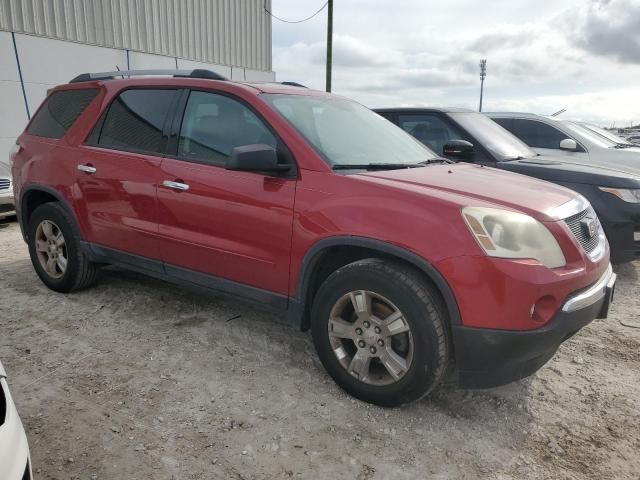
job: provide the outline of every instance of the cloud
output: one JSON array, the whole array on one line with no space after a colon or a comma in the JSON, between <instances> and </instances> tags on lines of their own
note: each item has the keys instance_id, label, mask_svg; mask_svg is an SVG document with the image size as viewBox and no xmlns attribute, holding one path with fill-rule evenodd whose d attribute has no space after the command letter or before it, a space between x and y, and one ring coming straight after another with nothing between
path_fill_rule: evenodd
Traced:
<instances>
[{"instance_id":1,"label":"cloud","mask_svg":"<svg viewBox=\"0 0 640 480\"><path fill-rule=\"evenodd\" d=\"M549 113L566 106L569 113L604 124L616 119L621 122L640 117L640 87L639 34L640 0L557 0L553 2L534 0L492 0L490 5L472 0L405 0L342 0L335 5L333 91L353 98L369 106L426 105L477 108L479 87L479 59L488 58L488 75L485 85L485 105L492 109L513 109ZM307 24L292 27L274 23L274 69L279 80L295 80L313 88L324 89L326 43L325 20L317 18ZM278 0L281 15L304 13L306 3L295 0Z\"/></svg>"},{"instance_id":2,"label":"cloud","mask_svg":"<svg viewBox=\"0 0 640 480\"><path fill-rule=\"evenodd\" d=\"M574 26L574 30L572 38L576 45L592 53L602 56L613 57L627 63L640 64L640 0L596 0L591 3L583 14L578 16Z\"/></svg>"}]
</instances>

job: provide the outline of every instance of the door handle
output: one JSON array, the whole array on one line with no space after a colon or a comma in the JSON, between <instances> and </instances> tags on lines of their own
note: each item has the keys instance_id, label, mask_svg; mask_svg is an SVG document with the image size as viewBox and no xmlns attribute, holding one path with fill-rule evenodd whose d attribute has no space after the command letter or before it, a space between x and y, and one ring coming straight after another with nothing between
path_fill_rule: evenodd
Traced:
<instances>
[{"instance_id":1,"label":"door handle","mask_svg":"<svg viewBox=\"0 0 640 480\"><path fill-rule=\"evenodd\" d=\"M92 174L96 172L97 170L96 168L89 164L79 164L77 167L78 170L87 173Z\"/></svg>"},{"instance_id":2,"label":"door handle","mask_svg":"<svg viewBox=\"0 0 640 480\"><path fill-rule=\"evenodd\" d=\"M170 181L167 180L163 181L162 185L168 188L184 191L189 190L189 185L182 183L174 181Z\"/></svg>"}]
</instances>

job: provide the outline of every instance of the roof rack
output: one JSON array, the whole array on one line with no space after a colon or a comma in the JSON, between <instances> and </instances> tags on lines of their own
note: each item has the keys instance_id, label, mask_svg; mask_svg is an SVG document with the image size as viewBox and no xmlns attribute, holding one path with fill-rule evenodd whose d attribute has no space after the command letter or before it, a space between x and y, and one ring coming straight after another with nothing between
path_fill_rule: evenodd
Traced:
<instances>
[{"instance_id":1,"label":"roof rack","mask_svg":"<svg viewBox=\"0 0 640 480\"><path fill-rule=\"evenodd\" d=\"M182 70L160 69L150 70L128 70L94 73L84 73L79 75L72 79L69 83L75 83L100 80L112 80L118 77L151 76L166 76L194 78L200 78L216 80L228 80L227 78L215 72L204 69Z\"/></svg>"},{"instance_id":2,"label":"roof rack","mask_svg":"<svg viewBox=\"0 0 640 480\"><path fill-rule=\"evenodd\" d=\"M285 85L303 88L309 88L304 85L296 82L290 81L284 81L279 83L283 84L281 85Z\"/></svg>"}]
</instances>

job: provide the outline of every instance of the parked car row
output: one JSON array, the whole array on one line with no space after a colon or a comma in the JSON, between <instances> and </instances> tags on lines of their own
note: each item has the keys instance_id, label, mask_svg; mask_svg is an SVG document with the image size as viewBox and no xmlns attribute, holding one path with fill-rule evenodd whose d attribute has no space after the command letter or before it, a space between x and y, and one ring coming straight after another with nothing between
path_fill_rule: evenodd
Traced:
<instances>
[{"instance_id":1,"label":"parked car row","mask_svg":"<svg viewBox=\"0 0 640 480\"><path fill-rule=\"evenodd\" d=\"M182 285L224 292L272 309L296 329L311 330L318 357L335 382L354 397L383 406L396 406L426 396L448 376L467 388L492 387L526 377L545 365L562 343L595 318L606 318L617 278L609 260L624 261L638 257L640 175L632 157L604 156L596 146L614 141L588 126L560 121L556 138L543 145L574 153L575 157L535 153L518 121L536 119L493 115L507 130L487 116L462 109L395 108L372 111L348 99L294 85L237 83L208 71L196 70L157 77L158 71L85 74L51 90L9 155L16 212L35 272L47 287L64 294L90 287L98 280L101 266L110 263ZM28 449L0 367L6 425L0 424L0 461L8 451L13 462L0 463L2 479L31 478ZM615 146L611 150L633 153L632 147Z\"/></svg>"},{"instance_id":2,"label":"parked car row","mask_svg":"<svg viewBox=\"0 0 640 480\"><path fill-rule=\"evenodd\" d=\"M478 164L523 174L562 185L580 193L589 200L602 223L610 244L613 263L621 263L640 258L640 149L632 148L625 144L615 144L591 130L576 123L544 118L528 114L489 114L490 118L479 113L461 109L389 108L376 111L415 137L432 150L452 160ZM563 145L580 156L553 155ZM611 151L601 155L596 144L610 145ZM532 147L548 147L533 151Z\"/></svg>"},{"instance_id":3,"label":"parked car row","mask_svg":"<svg viewBox=\"0 0 640 480\"><path fill-rule=\"evenodd\" d=\"M176 283L222 291L271 308L298 329L311 330L318 357L333 379L352 396L384 406L396 406L428 395L447 375L466 387L496 386L528 376L547 362L561 343L595 318L606 318L615 283L605 231L587 197L563 186L538 180L534 176L573 186L576 176L589 185L633 190L637 182L624 172L538 158L529 148L485 116L463 110L380 110L391 122L351 100L293 85L237 83L209 71L196 70L151 78L159 72L117 72L82 75L52 90L17 142L11 160L18 218L37 275L51 289L66 293L89 287L98 280L101 265L114 264Z\"/></svg>"}]
</instances>

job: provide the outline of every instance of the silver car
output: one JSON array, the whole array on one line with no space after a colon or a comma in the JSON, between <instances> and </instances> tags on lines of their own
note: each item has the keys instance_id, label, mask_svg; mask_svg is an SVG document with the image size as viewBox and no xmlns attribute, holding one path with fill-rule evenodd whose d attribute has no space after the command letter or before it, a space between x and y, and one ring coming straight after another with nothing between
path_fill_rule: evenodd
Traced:
<instances>
[{"instance_id":1,"label":"silver car","mask_svg":"<svg viewBox=\"0 0 640 480\"><path fill-rule=\"evenodd\" d=\"M552 117L542 116L529 113L488 113L487 115L536 151L541 154L546 155L560 156L566 161L595 164L599 166L611 167L615 165L636 168L640 168L640 147L633 144L602 129L578 122Z\"/></svg>"},{"instance_id":2,"label":"silver car","mask_svg":"<svg viewBox=\"0 0 640 480\"><path fill-rule=\"evenodd\" d=\"M15 205L12 181L9 167L0 161L0 220L1 220L9 216L15 215Z\"/></svg>"}]
</instances>

